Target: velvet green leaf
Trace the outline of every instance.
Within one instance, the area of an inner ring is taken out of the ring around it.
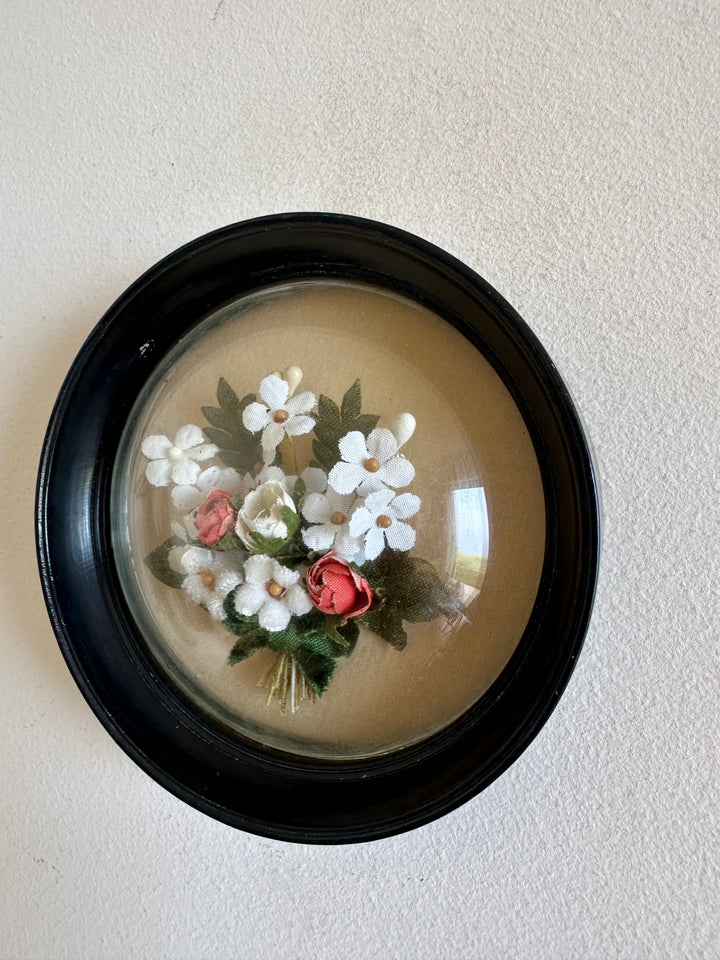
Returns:
[[[386,548],[377,559],[363,565],[362,572],[375,592],[385,596],[400,612],[403,619],[412,622],[431,621],[442,615],[451,614],[457,611],[457,606],[432,564],[420,558]]]
[[[335,669],[336,662],[333,658],[323,656],[304,648],[296,652],[295,657],[297,663],[303,673],[308,684],[318,696],[322,696],[329,684]]]
[[[173,536],[163,542],[146,556],[144,562],[153,575],[164,584],[173,588],[181,588],[185,576],[172,569],[169,564],[169,553],[172,548],[184,544],[180,538]]]
[[[370,631],[381,637],[398,650],[404,649],[407,644],[407,635],[402,624],[402,616],[396,604],[386,599],[379,607],[364,614],[359,619]]]

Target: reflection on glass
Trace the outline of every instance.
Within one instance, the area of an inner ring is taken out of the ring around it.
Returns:
[[[462,592],[468,594],[464,599],[468,602],[476,596],[486,572],[489,546],[489,532],[486,499],[483,486],[458,489],[453,490],[453,512],[455,541],[453,562],[451,566],[453,578],[470,590]]]

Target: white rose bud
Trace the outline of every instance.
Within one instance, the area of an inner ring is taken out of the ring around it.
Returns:
[[[398,450],[411,438],[415,430],[416,424],[415,416],[407,412],[396,415],[390,426],[390,430],[397,440]]]
[[[257,532],[268,538],[286,539],[288,535],[288,527],[282,517],[282,508],[287,507],[296,512],[294,501],[278,480],[272,480],[261,484],[247,495],[237,517],[235,532],[245,545],[251,548],[256,545],[250,533]]]

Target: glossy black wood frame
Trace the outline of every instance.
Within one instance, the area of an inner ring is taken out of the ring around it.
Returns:
[[[258,834],[291,841],[334,843],[372,840],[416,827],[452,810],[485,787],[517,758],[546,720],[567,683],[585,636],[595,590],[599,548],[598,498],[590,451],[568,392],[543,348],[516,312],[486,282],[451,256],[410,234],[377,222],[330,214],[288,214],[247,221],[204,236],[168,256],[133,284],[108,311],[83,346],[60,392],[47,433],[38,481],[37,520],[39,563],[46,600],[57,639],[74,678],[97,716],[123,749],[152,777],[183,800],[221,821]],[[322,761],[268,749],[225,728],[187,698],[156,663],[132,617],[118,581],[110,534],[110,487],[116,451],[133,404],[159,361],[189,330],[222,305],[269,284],[312,278],[344,279],[379,285],[422,303],[458,329],[496,368],[524,417],[538,457],[545,492],[547,535],[543,572],[535,606],[517,651],[490,690],[454,724],[417,745],[366,761]]]

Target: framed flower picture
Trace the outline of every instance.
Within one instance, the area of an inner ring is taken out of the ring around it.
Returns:
[[[441,250],[385,224],[329,214],[292,214],[239,223],[195,241],[155,266],[120,298],[90,335],[63,386],[48,430],[38,488],[39,557],[46,599],[58,640],[77,683],[108,731],[149,774],[193,806],[237,827],[281,839],[327,843],[375,839],[428,822],[475,795],[517,757],[545,721],[572,671],[590,617],[599,548],[598,505],[591,455],[574,407],[551,361],[521,318],[480,278]]]

